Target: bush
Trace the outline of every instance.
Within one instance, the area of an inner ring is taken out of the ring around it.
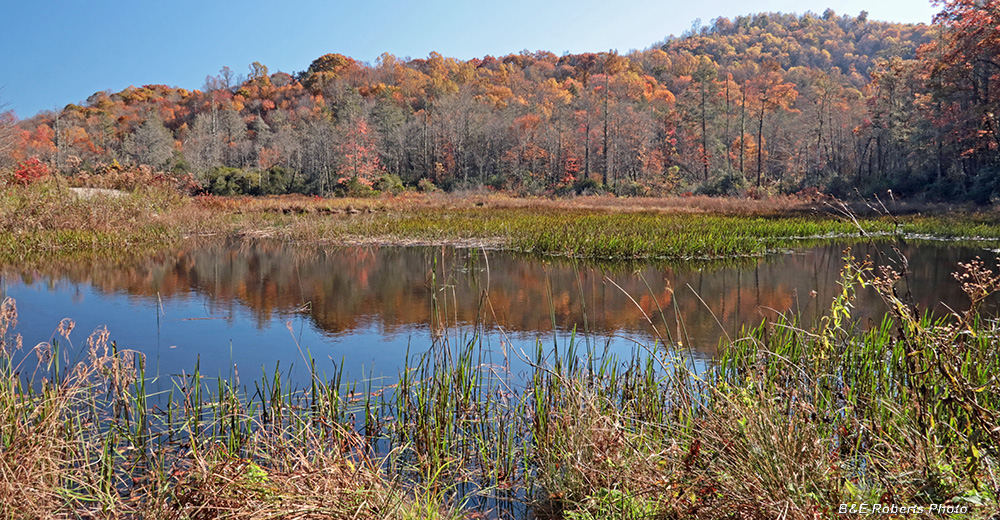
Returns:
[[[648,188],[634,181],[629,181],[631,182],[621,183],[615,187],[614,191],[617,196],[630,197],[648,196],[650,194]]]
[[[373,186],[376,190],[393,194],[398,194],[406,190],[402,180],[398,175],[392,174],[384,174],[377,179],[374,183]]]
[[[371,197],[377,195],[377,191],[357,177],[352,177],[348,179],[343,179],[335,186],[333,191],[337,196],[344,197],[351,197],[360,198]]]
[[[591,178],[579,179],[574,183],[573,188],[577,195],[581,195],[596,194],[604,191],[603,185],[599,182]]]
[[[265,177],[268,182],[268,190],[264,195],[273,194],[284,194],[288,193],[311,194],[315,194],[315,190],[310,189],[306,182],[306,176],[295,170],[278,166],[273,166],[265,171]]]
[[[1000,197],[1000,181],[997,176],[998,171],[991,169],[984,169],[979,171],[972,181],[971,187],[966,196],[971,201],[981,205],[988,204]],[[939,190],[944,191],[943,187],[938,187]],[[949,183],[954,185],[959,183]]]
[[[47,164],[41,162],[38,158],[34,156],[26,160],[18,163],[14,171],[14,181],[19,184],[27,185],[49,176],[51,172]]]
[[[237,168],[223,167],[216,167],[209,171],[206,175],[205,179],[208,191],[213,195],[228,196],[250,194],[251,185],[252,185],[250,178],[243,170]]]
[[[190,173],[164,172],[155,170],[151,167],[146,165],[121,165],[116,160],[109,164],[100,164],[89,172],[84,170],[80,171],[69,181],[72,186],[94,188],[111,189],[134,192],[156,187],[171,187],[179,192],[192,195],[199,194],[205,191],[205,186]]]
[[[438,191],[438,187],[430,180],[425,178],[424,179],[420,179],[417,185],[418,191],[423,193],[427,193],[431,192]]]
[[[712,196],[738,196],[747,186],[746,180],[739,172],[728,172],[721,175],[717,176],[703,184],[696,190],[697,194]]]
[[[276,166],[266,170],[246,171],[238,168],[220,167],[213,168],[206,175],[206,183],[210,194],[224,196],[244,195],[259,196],[292,193],[308,193],[309,190],[304,181],[304,177],[293,170]]]

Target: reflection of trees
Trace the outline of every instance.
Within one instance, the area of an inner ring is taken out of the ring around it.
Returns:
[[[614,332],[651,333],[645,315],[663,332],[661,309],[674,339],[682,329],[698,349],[712,352],[723,334],[716,319],[732,334],[743,324],[752,324],[790,311],[800,313],[807,323],[825,311],[835,292],[843,255],[841,246],[821,246],[800,254],[772,257],[755,265],[706,268],[644,265],[632,270],[574,264],[571,260],[536,261],[501,252],[490,252],[487,263],[481,251],[422,247],[315,248],[269,241],[212,241],[192,243],[179,250],[140,259],[74,262],[18,274],[27,282],[38,276],[89,284],[103,292],[164,299],[182,297],[194,291],[207,297],[214,313],[227,314],[238,304],[250,309],[261,327],[276,315],[290,313],[307,304],[310,315],[320,329],[335,333],[348,332],[373,322],[389,333],[415,325],[430,326],[432,293],[447,307],[448,322],[499,324],[511,331],[550,332],[553,316],[558,327],[583,332],[585,320],[591,332],[602,334]],[[938,247],[906,248],[916,298],[923,308],[932,310],[939,301],[960,307],[965,299],[950,274],[958,262],[982,253],[967,249]],[[855,303],[858,316],[878,316],[882,307],[874,294],[864,293]],[[479,305],[488,281],[489,306]],[[683,317],[682,327],[675,321],[675,314]]]

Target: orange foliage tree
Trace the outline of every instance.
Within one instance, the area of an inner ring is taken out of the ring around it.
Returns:
[[[370,187],[379,176],[385,173],[377,152],[376,141],[365,119],[360,117],[353,120],[349,125],[339,148],[342,159],[338,172],[338,183],[344,183],[353,180]]]

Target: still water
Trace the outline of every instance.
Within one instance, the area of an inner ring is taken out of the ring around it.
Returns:
[[[837,290],[845,246],[825,245],[790,253],[726,263],[596,265],[567,259],[542,260],[505,252],[441,247],[312,247],[269,241],[192,241],[175,250],[134,260],[63,262],[47,267],[6,266],[0,272],[0,293],[16,299],[25,348],[58,338],[56,328],[64,317],[77,323],[69,344],[62,339],[63,355],[72,362],[91,332],[106,325],[119,349],[133,349],[145,354],[147,374],[161,376],[153,388],[169,389],[171,376],[191,372],[198,366],[203,374],[228,376],[235,370],[246,380],[277,369],[302,382],[307,377],[306,358],[313,357],[321,374],[343,369],[345,379],[395,378],[407,352],[420,354],[441,334],[461,342],[480,330],[490,348],[517,358],[519,351],[532,352],[535,344],[567,346],[571,339],[597,352],[628,356],[642,346],[681,346],[707,359],[742,327],[794,312],[807,324],[824,313]],[[942,313],[965,304],[965,298],[951,274],[959,263],[979,256],[990,265],[996,265],[996,254],[981,248],[922,243],[899,247],[909,261],[909,287],[921,308]],[[855,303],[856,315],[878,320],[884,308],[875,294],[864,291]],[[887,254],[880,262],[896,261],[888,247],[853,246],[856,256]]]

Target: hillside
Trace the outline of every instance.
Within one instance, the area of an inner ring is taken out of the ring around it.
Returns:
[[[869,20],[865,11],[854,17],[837,15],[830,9],[821,16],[810,13],[800,16],[794,14],[764,13],[730,19],[722,17],[714,20],[710,26],[702,27],[698,33],[671,40],[660,47],[669,54],[688,53],[697,56],[706,55],[726,69],[739,68],[741,63],[761,63],[765,61],[775,61],[785,70],[802,67],[821,70],[828,74],[843,74],[848,76],[855,87],[861,88],[871,80],[870,72],[879,60],[898,58],[905,60],[916,59],[919,46],[932,42],[934,29],[927,25],[899,24]]]
[[[962,26],[893,24],[828,12],[822,15],[767,13],[713,21],[711,25],[653,48],[624,55],[608,52],[558,56],[543,51],[460,61],[433,53],[427,58],[404,60],[386,54],[370,65],[336,53],[320,56],[303,73],[273,73],[255,61],[245,77],[225,68],[196,91],[154,84],[92,95],[85,103],[20,121],[8,140],[8,168],[33,157],[59,172],[93,174],[143,164],[156,169],[195,173],[211,193],[363,193],[371,188],[398,189],[403,185],[455,189],[489,187],[526,193],[562,193],[609,190],[619,194],[759,194],[817,189],[839,195],[893,189],[897,195],[987,201],[995,195],[992,177],[983,174],[998,162],[991,107],[997,100],[989,81],[998,70],[977,69],[971,77],[950,52],[961,50]]]

